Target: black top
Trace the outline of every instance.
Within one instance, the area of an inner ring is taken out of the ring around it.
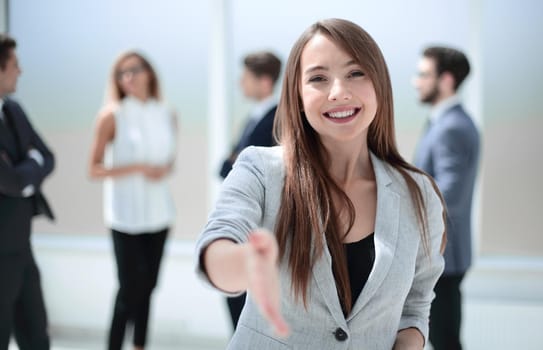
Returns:
[[[375,257],[374,235],[373,233],[359,241],[345,244],[348,269],[352,299],[352,306],[355,303],[368,279],[374,263]]]

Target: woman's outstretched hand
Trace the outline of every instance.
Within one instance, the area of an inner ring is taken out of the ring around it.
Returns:
[[[277,264],[278,254],[278,247],[274,235],[265,230],[261,229],[255,231],[249,236],[247,268],[248,287],[251,296],[259,307],[262,314],[271,324],[274,328],[276,334],[283,337],[287,336],[289,332],[289,328],[282,316],[280,308],[280,296],[279,273]]]

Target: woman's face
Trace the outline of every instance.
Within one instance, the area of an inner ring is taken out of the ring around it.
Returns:
[[[304,112],[309,123],[319,135],[324,145],[350,141],[362,141],[366,139],[368,127],[375,117],[377,109],[377,101],[374,86],[359,64],[325,35],[317,34],[306,44],[301,56],[301,74],[300,91]]]
[[[121,62],[116,73],[116,78],[121,89],[127,95],[136,97],[142,99],[146,99],[149,94],[149,83],[150,77],[149,73],[139,58],[135,56],[130,56]]]

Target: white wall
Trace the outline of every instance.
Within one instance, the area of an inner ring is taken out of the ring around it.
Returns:
[[[7,29],[8,24],[7,19],[8,21],[7,14],[7,0],[0,0],[0,32],[6,32],[8,28]]]

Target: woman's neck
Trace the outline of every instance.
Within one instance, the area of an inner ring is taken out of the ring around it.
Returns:
[[[361,145],[342,145],[338,147],[337,146],[332,149],[328,149],[329,161],[328,159],[329,165],[328,169],[331,175],[336,181],[339,186],[344,186],[354,181],[362,179],[374,179],[374,174],[369,150],[365,142]]]
[[[148,101],[150,98],[151,97],[147,94],[130,94],[128,96],[139,101],[140,102],[144,103]]]

